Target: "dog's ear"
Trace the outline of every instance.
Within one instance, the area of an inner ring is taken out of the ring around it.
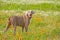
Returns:
[[[28,15],[28,12],[27,11],[23,12],[26,14],[24,14],[27,19]]]
[[[27,17],[31,17],[29,13],[26,14]]]

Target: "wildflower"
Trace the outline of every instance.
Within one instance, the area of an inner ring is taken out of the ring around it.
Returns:
[[[58,35],[55,35],[54,40],[58,40]]]
[[[4,21],[0,19],[0,24]]]
[[[46,29],[41,29],[40,32],[41,34],[46,33]]]
[[[20,35],[19,38],[19,40],[22,40],[22,35]]]
[[[19,37],[19,33],[17,31],[16,36],[17,37]]]
[[[43,19],[39,18],[36,18],[36,21],[41,21]]]

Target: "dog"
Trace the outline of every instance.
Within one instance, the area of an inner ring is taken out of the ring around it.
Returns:
[[[16,34],[16,26],[21,26],[22,28],[22,33],[24,31],[24,27],[26,32],[28,31],[28,26],[30,22],[30,18],[31,20],[33,13],[34,15],[34,11],[30,10],[27,11],[23,14],[25,15],[17,16],[10,16],[8,19],[5,30],[3,31],[5,32],[9,29],[10,25],[13,25],[14,30],[13,33]]]

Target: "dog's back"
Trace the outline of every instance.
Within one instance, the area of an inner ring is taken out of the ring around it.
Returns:
[[[13,16],[9,17],[9,19],[10,23],[16,26],[20,26],[24,25],[24,21],[23,16]]]

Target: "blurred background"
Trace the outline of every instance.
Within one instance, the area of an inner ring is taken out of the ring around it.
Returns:
[[[0,0],[0,40],[60,40],[60,0]],[[13,26],[11,25],[9,29],[6,33],[3,33],[4,27],[5,29],[7,19],[11,16],[16,15],[14,16],[18,15],[17,16],[23,15],[24,11],[28,11],[26,10],[32,10],[36,13],[32,16],[32,18],[28,27],[28,32],[24,32],[22,33],[21,27],[17,27],[16,31],[17,29],[15,37],[13,34]]]

